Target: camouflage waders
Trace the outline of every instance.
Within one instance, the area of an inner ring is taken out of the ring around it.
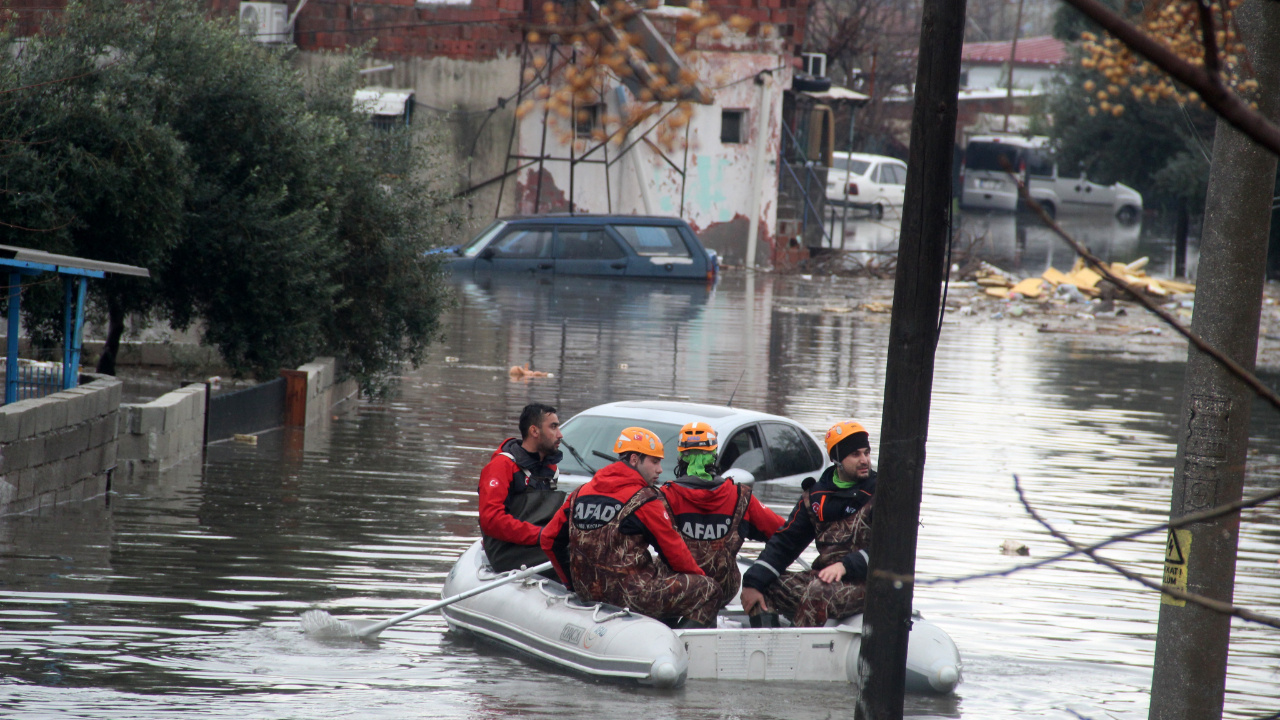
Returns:
[[[719,606],[719,587],[711,577],[674,573],[662,562],[655,563],[642,536],[625,534],[620,531],[621,522],[647,501],[657,499],[665,504],[665,500],[655,488],[645,487],[637,492],[608,523],[594,530],[581,530],[571,519],[569,523],[569,552],[574,591],[585,600],[610,603],[658,619],[684,616],[696,624],[709,625],[714,622]],[[578,497],[575,490],[570,503],[570,518]]]
[[[741,583],[741,573],[737,561],[737,554],[743,545],[744,539],[739,532],[739,527],[745,515],[752,497],[751,487],[738,486],[738,500],[728,530],[722,537],[712,540],[698,540],[682,534],[688,548],[698,566],[710,577],[714,579],[721,591],[721,603],[726,604],[735,597]]]
[[[809,501],[809,492],[803,493],[803,504],[817,530],[815,542],[819,555],[812,565],[812,570],[800,572],[784,572],[767,589],[765,596],[770,606],[790,618],[794,625],[805,627],[823,626],[828,618],[840,619],[863,611],[865,603],[865,583],[836,582],[827,584],[818,578],[818,570],[840,562],[848,553],[869,547],[871,528],[868,516],[874,500],[868,502],[856,513],[837,521],[819,523]]]

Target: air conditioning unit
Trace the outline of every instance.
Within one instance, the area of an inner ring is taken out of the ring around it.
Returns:
[[[827,57],[825,53],[802,53],[803,69],[804,73],[816,78],[826,77],[826,71]]]
[[[283,3],[251,2],[240,2],[239,17],[240,33],[251,37],[258,42],[275,44],[287,42],[289,38],[287,5]]]

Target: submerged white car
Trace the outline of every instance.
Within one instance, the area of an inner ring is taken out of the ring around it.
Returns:
[[[837,204],[847,203],[852,207],[869,211],[872,218],[879,219],[889,210],[899,211],[904,202],[907,167],[905,162],[891,157],[859,153],[837,152],[832,155],[832,166],[829,170],[826,192],[828,201]]]
[[[562,482],[572,486],[585,483],[597,470],[614,461],[613,444],[623,428],[638,426],[654,432],[663,442],[665,455],[660,483],[674,478],[679,430],[685,424],[695,421],[707,422],[720,438],[718,464],[722,471],[741,469],[751,473],[756,481],[798,485],[806,478],[817,478],[830,463],[816,438],[801,425],[785,417],[731,407],[668,401],[623,401],[596,406],[583,411],[564,423],[561,428],[564,437],[561,446],[563,458],[559,466]]]

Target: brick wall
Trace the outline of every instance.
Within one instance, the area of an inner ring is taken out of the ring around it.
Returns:
[[[201,453],[203,449],[207,392],[205,384],[192,384],[166,394],[148,403],[122,406],[121,411],[118,455],[122,470],[129,475],[160,472],[168,469],[185,459]]]
[[[295,28],[295,41],[300,50],[337,50],[362,46],[371,40],[376,41],[372,55],[382,58],[403,57],[448,57],[462,59],[485,59],[516,53],[526,25],[541,23],[541,0],[476,0],[462,5],[408,0],[309,0],[298,16]],[[734,14],[775,26],[782,39],[793,49],[802,44],[809,0],[710,0],[707,8],[726,18]],[[0,23],[17,37],[34,33],[47,14],[65,6],[65,0],[10,0],[0,14]],[[239,0],[205,0],[210,16],[233,18],[238,14]],[[291,14],[298,5],[298,0],[286,2]]]
[[[0,515],[29,512],[40,512],[59,504],[79,501],[103,495],[109,490],[111,474],[117,463],[117,438],[121,383],[113,377],[83,374],[82,378],[94,380],[78,387],[46,396],[0,406]]]
[[[307,374],[306,423],[309,426],[327,418],[334,405],[357,396],[359,390],[358,383],[354,380],[349,379],[343,382],[336,382],[336,360],[331,357],[320,357],[307,364],[301,366],[296,369]]]

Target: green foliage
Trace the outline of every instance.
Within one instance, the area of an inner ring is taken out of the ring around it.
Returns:
[[[422,253],[442,243],[456,223],[447,194],[429,182],[446,174],[431,164],[433,138],[390,137],[352,109],[351,97],[357,81],[355,57],[310,74],[297,71],[289,54],[240,37],[229,23],[206,20],[195,3],[169,0],[143,6],[119,0],[81,0],[17,54],[0,57],[0,76],[10,102],[0,104],[0,135],[16,149],[0,159],[5,194],[0,194],[0,242],[149,267],[154,280],[124,279],[90,282],[92,301],[100,313],[149,312],[182,329],[196,322],[236,372],[269,376],[323,353],[345,358],[348,370],[370,387],[404,361],[422,362],[448,297],[437,263]],[[49,334],[61,325],[50,311],[58,306],[30,295],[28,326]]]
[[[1100,87],[1107,85],[1100,76],[1073,63],[1050,97],[1049,108],[1053,118],[1052,136],[1058,149],[1058,167],[1073,170],[1079,167],[1092,180],[1102,183],[1122,182],[1142,192],[1147,206],[1167,204],[1179,198],[1187,199],[1193,207],[1203,206],[1208,174],[1207,152],[1212,143],[1214,116],[1206,110],[1182,106],[1173,101],[1127,103],[1121,116],[1100,112],[1090,114],[1085,82],[1092,79]]]

